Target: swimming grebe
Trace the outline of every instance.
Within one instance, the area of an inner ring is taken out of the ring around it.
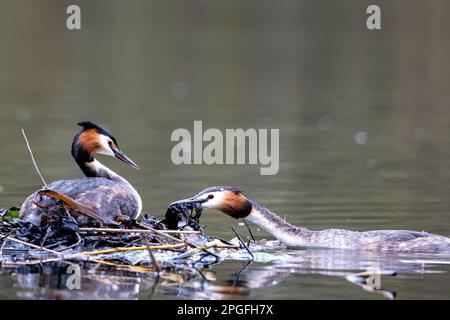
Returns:
[[[238,187],[218,186],[205,189],[191,198],[177,201],[172,204],[182,204],[201,205],[202,208],[218,210],[234,218],[246,218],[271,234],[281,242],[290,247],[305,247],[347,249],[356,249],[372,251],[426,253],[450,253],[450,238],[429,233],[405,230],[381,230],[361,232],[338,229],[330,229],[319,231],[314,231],[292,225],[287,222],[271,211],[244,196]]]
[[[69,197],[92,210],[98,216],[107,221],[113,221],[118,215],[127,216],[135,220],[140,214],[142,209],[142,202],[138,193],[128,181],[102,164],[93,157],[97,153],[115,157],[135,169],[140,168],[120,150],[115,138],[103,128],[89,121],[77,123],[83,128],[73,139],[71,153],[76,162],[86,176],[86,178],[56,181],[48,185],[47,188]],[[55,205],[58,201],[52,198],[47,198],[39,203],[38,207],[35,202],[38,190],[27,198],[23,203],[20,210],[20,218],[39,226],[45,209]],[[75,215],[79,224],[86,224],[91,219],[83,215]]]

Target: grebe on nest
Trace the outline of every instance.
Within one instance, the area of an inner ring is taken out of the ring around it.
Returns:
[[[120,150],[115,138],[103,128],[89,121],[77,123],[84,129],[73,138],[71,153],[78,165],[86,176],[86,178],[56,181],[48,185],[47,188],[69,197],[85,207],[91,210],[93,217],[98,217],[105,221],[113,221],[119,215],[135,219],[140,215],[142,208],[142,202],[138,193],[128,181],[102,164],[93,157],[97,153],[115,157],[135,169],[140,168]],[[20,218],[33,224],[39,226],[41,222],[41,216],[45,213],[46,209],[56,205],[58,200],[51,198],[41,201],[38,206],[35,202],[38,190],[27,198],[23,203],[20,210]],[[90,219],[83,215],[77,215],[78,224],[87,224]]]
[[[288,247],[306,247],[340,249],[355,249],[371,251],[390,252],[425,253],[450,253],[450,238],[425,232],[402,230],[381,230],[360,232],[341,229],[330,229],[319,231],[314,231],[292,225],[287,222],[271,211],[244,196],[238,187],[219,186],[205,189],[192,198],[176,201],[171,205],[184,205],[201,206],[201,208],[214,209],[222,212],[234,218],[246,218],[271,234]]]

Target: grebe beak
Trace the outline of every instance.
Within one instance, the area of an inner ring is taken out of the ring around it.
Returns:
[[[169,207],[183,205],[191,205],[200,204],[206,201],[206,199],[199,199],[195,197],[191,197],[193,198],[189,198],[180,200],[173,202],[169,205]]]
[[[139,170],[139,169],[138,165],[133,162],[129,157],[124,154],[121,150],[114,148],[113,150],[115,157],[128,165],[134,168]]]

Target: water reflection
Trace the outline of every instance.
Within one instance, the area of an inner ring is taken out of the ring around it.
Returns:
[[[33,299],[147,299],[166,297],[173,297],[189,299],[219,299],[223,300],[253,298],[255,292],[273,287],[289,280],[291,276],[318,275],[340,279],[344,288],[347,281],[354,285],[353,294],[358,290],[364,290],[371,293],[380,294],[385,298],[392,299],[400,292],[392,291],[388,285],[383,285],[386,279],[394,276],[400,281],[422,278],[426,274],[443,273],[449,271],[444,267],[449,265],[448,256],[402,255],[382,254],[341,250],[308,250],[301,251],[295,250],[268,251],[263,254],[270,254],[274,260],[267,264],[250,261],[243,261],[232,268],[228,268],[229,274],[220,280],[213,268],[193,269],[180,271],[163,271],[159,274],[152,272],[134,272],[109,268],[98,264],[86,263],[81,270],[80,289],[69,289],[71,272],[67,270],[69,264],[62,262],[45,264],[31,267],[27,266],[20,267],[7,271],[13,282],[12,286],[18,298]],[[380,275],[379,284],[367,283],[367,278],[371,274]]]
[[[383,286],[383,282],[386,278],[394,276],[404,279],[422,278],[424,274],[446,272],[446,269],[439,269],[438,265],[449,265],[448,256],[435,257],[417,256],[385,255],[339,250],[308,250],[300,252],[290,251],[283,254],[281,259],[267,265],[250,268],[251,263],[246,263],[235,271],[232,276],[221,284],[208,281],[201,280],[189,288],[183,287],[175,294],[194,299],[233,299],[253,296],[251,292],[277,285],[295,275],[311,275],[315,274],[341,278],[343,282],[347,281],[364,290],[371,293],[380,294],[386,298],[391,299],[395,298],[396,293]],[[360,272],[370,270],[369,274],[380,275],[380,288],[373,284],[362,281],[367,279],[365,274]]]

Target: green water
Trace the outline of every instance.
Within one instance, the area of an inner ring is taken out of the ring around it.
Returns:
[[[128,179],[141,194],[145,212],[162,217],[168,204],[214,185],[238,185],[248,197],[263,204],[295,224],[316,230],[333,227],[358,230],[389,229],[423,230],[450,236],[449,166],[450,162],[450,80],[449,3],[445,1],[382,1],[382,31],[369,31],[365,28],[366,10],[371,1],[215,1],[78,1],[82,9],[82,31],[65,30],[65,10],[69,1],[8,1],[2,1],[0,13],[0,207],[19,206],[22,200],[40,186],[19,130],[25,127],[42,172],[47,181],[82,176],[70,155],[70,144],[79,120],[90,120],[107,126],[117,139],[121,147],[142,169],[135,171],[110,158],[101,157],[101,161]],[[450,265],[404,263],[409,257],[388,257],[357,255],[335,257],[335,253],[285,252],[295,257],[294,263],[253,263],[242,274],[246,282],[248,298],[287,299],[329,298],[381,298],[345,281],[339,272],[364,270],[370,262],[379,262],[401,271],[397,277],[383,280],[383,287],[397,292],[399,298],[450,298]],[[172,131],[177,128],[193,129],[193,120],[202,120],[204,128],[280,128],[280,170],[276,176],[260,176],[258,165],[174,165],[170,159]],[[53,298],[58,276],[54,270],[1,270],[0,275],[0,298]],[[193,297],[187,287],[175,289],[163,282],[155,286],[152,277],[132,274],[127,283],[114,292],[122,298],[158,298]],[[227,239],[234,237],[230,227],[238,222],[218,212],[208,211],[201,217],[208,233]],[[108,298],[107,285],[89,278],[89,285],[81,293],[59,289],[58,298]],[[209,285],[217,285],[233,279],[243,262],[227,261],[210,269],[216,279]],[[201,299],[208,297],[208,289],[195,289]],[[258,287],[257,280],[268,274],[269,281]],[[254,227],[257,238],[271,237]]]

